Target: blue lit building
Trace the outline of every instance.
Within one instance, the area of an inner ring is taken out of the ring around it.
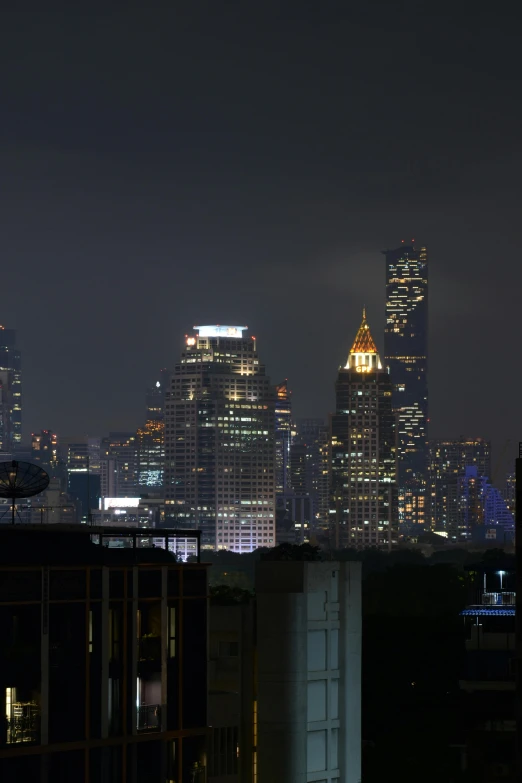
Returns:
[[[389,367],[393,388],[392,404],[398,418],[399,524],[405,532],[412,532],[427,523],[427,486],[428,389],[427,379],[428,327],[428,274],[427,251],[425,247],[404,244],[397,249],[384,251],[386,266],[386,320],[384,342],[384,364]]]

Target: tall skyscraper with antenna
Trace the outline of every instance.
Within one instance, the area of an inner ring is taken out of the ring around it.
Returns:
[[[384,342],[384,361],[390,372],[393,389],[392,402],[398,421],[399,518],[401,527],[407,534],[422,529],[428,522],[427,478],[428,458],[428,262],[426,247],[415,245],[413,239],[411,244],[403,244],[397,249],[384,251],[386,266],[386,320]]]
[[[330,421],[331,456],[330,461],[331,496],[330,515],[330,539],[332,548],[346,547],[390,549],[397,541],[397,488],[396,420],[392,407],[392,384],[389,372],[382,364],[363,310],[363,318],[345,366],[340,368],[336,385],[336,410]]]

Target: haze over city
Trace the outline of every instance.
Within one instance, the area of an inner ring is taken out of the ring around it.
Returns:
[[[520,370],[517,356],[519,266],[520,150],[521,113],[510,78],[517,71],[515,33],[506,20],[463,10],[374,3],[348,11],[341,3],[243,6],[204,2],[132,12],[39,12],[3,14],[1,60],[9,79],[2,86],[4,117],[0,134],[0,163],[3,172],[1,249],[8,273],[1,323],[17,330],[24,365],[24,430],[49,426],[62,433],[96,433],[134,427],[142,412],[143,390],[155,380],[159,368],[176,363],[185,333],[196,323],[243,323],[255,334],[273,382],[288,377],[296,415],[325,416],[333,407],[333,383],[365,305],[381,352],[384,321],[384,261],[380,251],[413,238],[428,246],[430,262],[430,436],[482,435],[499,447],[517,431]]]

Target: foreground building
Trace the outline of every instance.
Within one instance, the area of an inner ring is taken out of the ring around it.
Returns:
[[[502,780],[515,780],[516,736],[516,677],[515,618],[516,600],[514,563],[507,561],[504,565],[500,562],[494,567],[474,566],[469,568],[470,603],[461,613],[465,625],[466,651],[460,683],[461,695],[458,745],[461,752],[462,768],[468,772],[469,779],[491,783]]]
[[[344,367],[340,368],[336,385],[336,412],[331,417],[331,503],[330,507],[331,543],[332,548],[346,547],[390,549],[397,541],[396,432],[396,421],[392,407],[392,383],[388,371],[383,368],[364,313],[363,319]]]
[[[255,337],[246,338],[244,326],[199,326],[194,336],[187,337],[184,351],[172,375],[170,391],[165,395],[165,524],[202,531],[202,546],[239,552],[249,552],[261,546],[270,547],[275,545],[275,496],[276,492],[275,429],[276,394],[258,357]]]
[[[227,601],[225,595],[211,600],[210,617],[209,722],[213,729],[209,740],[208,783],[299,783],[326,782],[359,783],[361,777],[361,564],[352,562],[283,562],[265,561],[258,563],[256,571],[256,599],[246,596],[244,602]]]
[[[428,272],[427,251],[425,247],[413,246],[413,239],[411,245],[404,244],[397,249],[384,251],[386,267],[386,320],[384,342],[384,361],[390,372],[393,388],[393,407],[398,417],[398,462],[399,512],[401,527],[408,532],[420,532],[427,523],[426,483],[427,477],[428,401]]]
[[[163,529],[162,542],[152,549],[150,531],[79,526],[20,526],[0,528],[0,613],[2,636],[0,651],[0,777],[1,783],[68,781],[107,783],[185,781],[204,783],[207,694],[206,664],[207,618],[207,590],[206,567],[199,564],[199,548],[194,563],[180,564],[169,552],[172,540],[187,534]]]

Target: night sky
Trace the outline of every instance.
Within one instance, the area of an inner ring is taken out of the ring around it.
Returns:
[[[144,389],[155,381],[158,369],[176,362],[185,332],[198,323],[248,324],[273,382],[289,377],[297,416],[322,416],[331,409],[336,368],[346,357],[366,303],[371,329],[382,352],[384,315],[384,259],[380,251],[412,238],[428,246],[430,269],[430,403],[432,436],[480,435],[493,438],[498,456],[506,438],[511,438],[510,456],[522,435],[519,388],[522,384],[520,329],[522,168],[521,41],[514,6],[449,8],[443,5],[365,2],[361,10],[346,2],[245,2],[188,0],[139,12],[2,13],[0,20],[1,105],[0,144],[3,291],[0,322],[18,330],[24,370],[24,430],[50,427],[64,435],[134,428],[143,421]]]

